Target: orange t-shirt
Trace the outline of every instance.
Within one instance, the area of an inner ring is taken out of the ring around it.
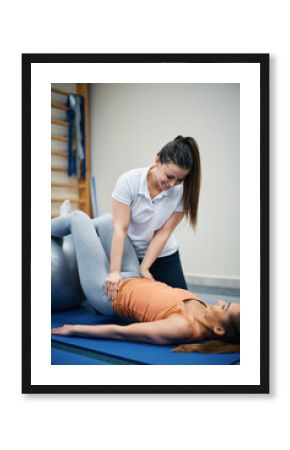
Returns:
[[[186,290],[177,288],[173,288],[163,283],[152,280],[141,278],[128,278],[121,286],[116,299],[112,303],[113,309],[118,315],[127,317],[138,322],[149,322],[166,319],[169,315],[174,313],[183,314],[182,301],[192,299],[203,303],[197,296]]]

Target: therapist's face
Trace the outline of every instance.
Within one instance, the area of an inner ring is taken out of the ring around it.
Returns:
[[[173,163],[165,163],[161,164],[160,160],[156,160],[155,171],[156,182],[162,190],[167,190],[177,185],[182,183],[184,179],[189,172],[189,170],[180,167]]]

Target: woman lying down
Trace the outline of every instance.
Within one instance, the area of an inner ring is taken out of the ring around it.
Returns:
[[[116,316],[127,317],[135,322],[128,325],[107,324],[103,325],[66,325],[52,329],[52,334],[68,336],[73,336],[134,341],[146,343],[166,345],[171,344],[178,345],[173,351],[187,352],[224,353],[239,353],[240,333],[240,307],[238,303],[227,303],[221,300],[213,305],[207,304],[189,291],[183,289],[173,288],[152,279],[140,278],[139,269],[139,262],[133,247],[127,238],[124,251],[122,280],[118,286],[117,296],[111,299],[110,292],[104,292],[104,284],[109,272],[109,256],[112,234],[113,232],[111,215],[105,215],[95,219],[90,219],[84,212],[65,210],[62,215],[52,221],[52,236],[59,238],[72,233],[73,238],[81,285],[88,301],[97,311],[112,317],[112,323]],[[195,341],[206,341],[200,344]]]

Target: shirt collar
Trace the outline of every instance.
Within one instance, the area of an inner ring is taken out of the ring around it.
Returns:
[[[151,197],[148,190],[147,178],[149,170],[154,166],[152,164],[144,169],[144,171],[140,179],[139,189],[138,193],[145,196],[145,197],[150,199],[151,201]],[[165,190],[160,192],[161,193],[156,197],[161,198],[169,195],[169,190]]]

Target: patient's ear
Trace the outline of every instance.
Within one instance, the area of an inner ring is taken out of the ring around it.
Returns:
[[[214,326],[213,329],[214,333],[219,336],[223,336],[225,333],[225,329],[221,326]]]

